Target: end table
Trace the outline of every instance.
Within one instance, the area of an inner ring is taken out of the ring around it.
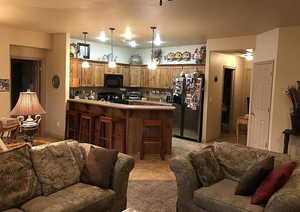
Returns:
[[[300,135],[295,132],[295,131],[291,129],[287,129],[283,131],[284,137],[284,148],[283,153],[286,154],[288,153],[288,149],[290,137],[290,135],[299,136],[300,136]]]

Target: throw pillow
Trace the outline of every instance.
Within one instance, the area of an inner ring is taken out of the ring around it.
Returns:
[[[0,159],[1,163],[0,170],[0,211],[2,211],[19,205],[41,194],[41,186],[36,175],[31,161],[30,152],[30,148],[27,144],[9,151],[0,153]]]
[[[224,175],[219,164],[216,159],[212,148],[206,148],[198,152],[191,152],[190,155],[191,161],[196,171],[198,178],[199,182],[204,186],[209,186],[223,179],[224,179]]]
[[[80,169],[69,147],[65,141],[55,143],[33,147],[31,151],[32,162],[38,178],[42,185],[42,190],[44,195],[48,195],[52,193],[56,192],[64,188],[79,182],[80,176]]]
[[[261,183],[274,167],[274,157],[268,157],[261,161],[256,162],[252,167],[245,172],[245,173],[241,178],[239,183],[236,188],[235,193],[237,195],[251,195],[254,193]]]
[[[102,148],[92,146],[87,156],[84,169],[81,177],[81,181],[84,183],[97,186],[103,188],[110,188],[111,184],[111,180],[112,178],[114,166],[117,159],[118,153],[118,151],[114,150],[110,150]]]
[[[253,204],[259,204],[266,203],[272,195],[274,193],[286,183],[296,166],[296,162],[291,162],[277,168],[274,168],[264,180],[258,188],[255,193],[252,197],[251,202]]]

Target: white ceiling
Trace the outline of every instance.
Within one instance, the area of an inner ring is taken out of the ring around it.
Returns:
[[[159,0],[0,0],[1,5],[0,10],[0,24],[9,25],[24,29],[53,33],[58,32],[69,32],[74,36],[80,36],[80,32],[84,31],[88,31],[92,38],[98,35],[99,31],[106,30],[112,26],[117,28],[116,37],[123,33],[126,27],[130,26],[135,34],[138,42],[145,46],[146,42],[151,39],[151,31],[149,27],[153,25],[160,29],[162,39],[168,41],[167,45],[180,45],[204,43],[208,38],[212,38],[247,35],[255,34],[278,27],[294,25],[300,25],[300,0],[173,0],[160,7]]]

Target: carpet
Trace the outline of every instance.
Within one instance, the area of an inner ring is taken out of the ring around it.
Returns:
[[[132,208],[140,212],[176,212],[177,191],[177,187],[176,182],[171,180],[169,181],[136,180],[130,180],[128,186],[128,192],[127,196],[128,198],[127,207]]]

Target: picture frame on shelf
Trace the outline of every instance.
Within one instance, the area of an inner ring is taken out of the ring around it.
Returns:
[[[0,92],[9,92],[9,87],[10,87],[9,83],[9,79],[0,79]]]
[[[89,59],[90,59],[90,44],[81,43],[77,43],[78,52],[77,55],[78,58]]]

